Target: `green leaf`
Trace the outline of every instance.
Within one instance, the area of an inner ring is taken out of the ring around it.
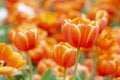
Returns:
[[[51,69],[48,69],[44,74],[41,79],[42,80],[57,80],[55,75],[52,73]]]
[[[9,43],[8,35],[8,31],[10,27],[10,25],[2,25],[0,28],[0,43]]]
[[[85,80],[85,72],[83,71],[78,74],[77,75],[77,80]]]

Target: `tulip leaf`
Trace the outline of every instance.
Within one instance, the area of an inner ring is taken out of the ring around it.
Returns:
[[[48,69],[44,74],[41,79],[42,80],[57,80],[55,75],[52,73],[51,69]]]
[[[85,72],[83,71],[78,74],[77,75],[77,80],[85,80]]]

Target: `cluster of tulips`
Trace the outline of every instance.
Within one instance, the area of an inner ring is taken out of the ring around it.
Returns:
[[[120,0],[98,0],[94,1],[90,0],[6,0],[2,2],[9,13],[4,21],[4,25],[11,25],[7,31],[7,35],[9,43],[0,42],[0,80],[120,80],[120,36],[119,38],[120,32],[120,27],[118,26],[113,27],[112,24],[114,22],[120,23],[120,18],[119,14],[120,6]]]

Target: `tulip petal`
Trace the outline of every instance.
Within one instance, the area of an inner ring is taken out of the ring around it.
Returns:
[[[24,33],[19,32],[15,34],[17,35],[14,36],[14,40],[13,40],[15,44],[16,47],[21,50],[26,51],[28,50],[28,39],[27,38],[24,34]]]
[[[4,66],[6,67],[0,67],[0,74],[6,75],[10,75],[16,73],[17,71],[17,69],[12,67]]]

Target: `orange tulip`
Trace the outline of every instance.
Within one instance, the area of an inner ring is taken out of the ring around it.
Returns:
[[[97,66],[97,71],[100,75],[105,76],[112,74],[116,71],[117,67],[116,61],[114,60],[112,60],[108,59],[110,60],[104,59],[99,59]]]
[[[8,75],[16,73],[16,72],[24,67],[26,63],[26,61],[22,59],[22,57],[19,53],[13,52],[12,48],[9,46],[3,43],[1,43],[0,46],[0,74]]]
[[[96,45],[102,49],[107,50],[111,48],[115,43],[115,38],[113,37],[112,30],[111,28],[105,28],[102,33],[98,36],[96,43]]]
[[[25,51],[27,51],[34,48],[36,46],[37,38],[38,38],[37,35],[37,30],[33,25],[27,24],[22,24],[24,25],[20,25],[16,27],[14,27],[10,30],[8,34],[9,38],[14,45],[20,50]]]
[[[91,21],[87,19],[83,18],[76,18],[72,20],[68,19],[67,21],[66,19],[64,25],[62,27],[62,32],[66,41],[68,42],[73,46],[78,48],[79,47],[83,47],[88,48],[92,46],[95,42],[96,39],[98,35],[98,30],[99,32],[98,27],[98,26],[96,22],[95,21]]]
[[[96,19],[98,23],[99,27],[99,32],[100,32],[107,26],[108,22],[108,13],[107,12],[103,10],[99,10],[96,15]]]
[[[55,45],[54,48],[54,54],[53,52],[54,59],[58,65],[59,64],[61,66],[62,66],[66,68],[73,66],[75,62],[76,54],[76,49],[72,48],[73,47],[68,44],[69,43],[60,42],[60,43]]]

